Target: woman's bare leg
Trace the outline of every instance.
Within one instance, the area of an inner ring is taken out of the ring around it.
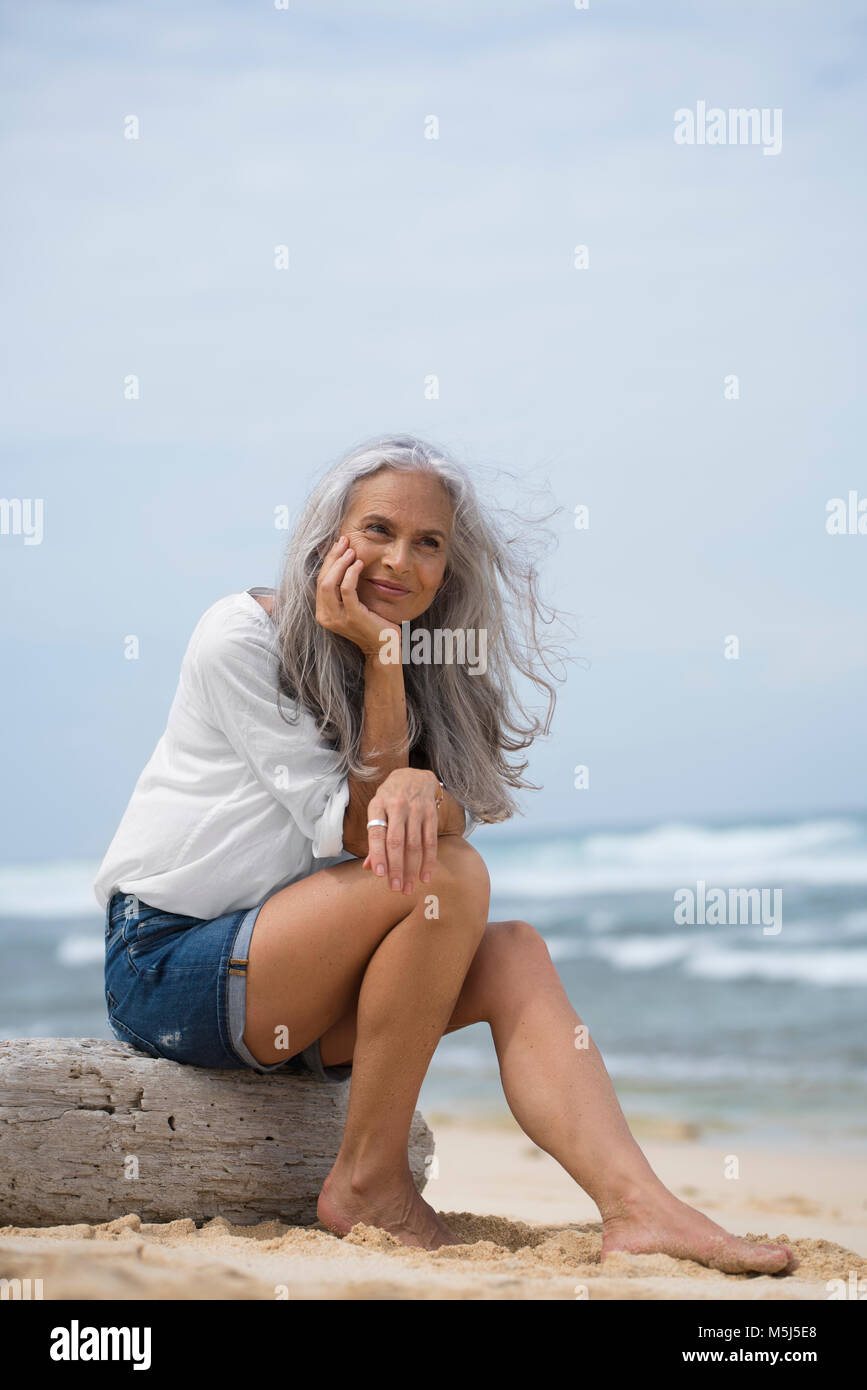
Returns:
[[[758,1244],[736,1237],[675,1197],[656,1176],[629,1129],[598,1048],[587,1033],[584,1048],[585,1027],[570,1003],[542,937],[525,921],[490,922],[460,992],[447,1033],[485,1020],[491,1028],[507,1102],[520,1127],[538,1146],[553,1156],[598,1205],[603,1222],[603,1259],[614,1252],[663,1253],[694,1260],[731,1273],[753,1271],[773,1274],[797,1264],[787,1246]],[[352,1056],[352,1015],[341,1020],[322,1040],[323,1057],[328,1058],[333,1047],[343,1060]]]
[[[773,1273],[795,1265],[790,1248],[776,1244],[760,1245],[732,1235],[674,1196],[657,1177],[631,1133],[598,1048],[571,1005],[543,938],[525,921],[492,924],[468,974],[458,1005],[470,1016],[480,1015],[490,1024],[507,1101],[519,1125],[538,1146],[553,1155],[598,1205],[603,1221],[603,1259],[614,1252],[667,1253],[678,1258],[690,1258],[730,1273],[753,1271]]]
[[[356,1028],[350,1098],[342,1145],[319,1199],[319,1218],[333,1230],[344,1234],[358,1221],[383,1227],[408,1244],[433,1248],[457,1240],[416,1190],[408,1164],[408,1134],[422,1082],[432,1056],[452,1014],[461,986],[486,928],[490,885],[483,859],[462,837],[440,838],[432,881],[410,894],[394,892],[353,860],[322,871],[276,894],[260,910],[249,951],[245,1043],[263,1064],[286,1059],[274,1044],[277,1031],[288,1027],[291,1056],[324,1034],[354,1003]],[[434,901],[438,916],[427,916]]]

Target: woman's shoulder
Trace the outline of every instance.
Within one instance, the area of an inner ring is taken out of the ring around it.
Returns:
[[[196,661],[217,659],[242,645],[266,653],[272,650],[276,630],[267,610],[259,601],[259,596],[266,597],[274,591],[261,589],[254,592],[247,590],[225,595],[209,606],[199,618],[190,640],[189,655]]]
[[[257,588],[228,594],[215,601],[202,613],[198,624],[217,627],[226,625],[245,626],[274,627],[269,620],[273,605],[275,591],[262,588]]]
[[[284,693],[278,699],[280,664],[279,640],[276,626],[250,591],[225,596],[211,605],[201,617],[190,641],[184,663],[184,675],[219,723],[224,719],[236,725],[240,717],[252,717],[264,726],[274,726],[285,741],[287,727],[293,729],[299,747],[316,745],[319,738],[312,715],[303,708],[291,726],[284,716],[298,706]]]
[[[268,614],[269,618],[273,616],[273,609],[275,601],[275,595],[274,591],[251,590],[247,591],[264,610]]]

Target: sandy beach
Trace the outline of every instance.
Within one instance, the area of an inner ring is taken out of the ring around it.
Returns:
[[[218,1217],[198,1228],[189,1220],[144,1225],[134,1213],[108,1223],[44,1228],[0,1227],[0,1278],[41,1279],[44,1299],[461,1299],[829,1300],[829,1280],[867,1280],[867,1199],[863,1156],[829,1151],[752,1149],[728,1139],[725,1146],[683,1136],[676,1126],[656,1136],[633,1129],[656,1172],[676,1194],[731,1231],[761,1240],[783,1240],[794,1247],[801,1264],[792,1276],[725,1276],[695,1263],[662,1256],[617,1255],[600,1265],[601,1228],[594,1205],[550,1157],[534,1146],[506,1114],[501,1123],[448,1122],[445,1116],[427,1115],[436,1135],[436,1165],[424,1194],[465,1243],[430,1253],[404,1248],[385,1232],[358,1226],[342,1240],[317,1227],[291,1227],[276,1221],[237,1227]],[[738,1158],[738,1178],[725,1177],[731,1154]]]

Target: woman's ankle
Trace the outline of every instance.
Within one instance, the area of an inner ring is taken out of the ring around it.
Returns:
[[[604,1191],[592,1194],[604,1223],[623,1220],[633,1220],[662,1203],[672,1200],[672,1194],[654,1173],[647,1177],[631,1175],[613,1184],[607,1184]]]
[[[372,1193],[393,1190],[409,1185],[414,1185],[406,1151],[401,1155],[388,1156],[378,1152],[339,1154],[325,1182],[361,1196]]]

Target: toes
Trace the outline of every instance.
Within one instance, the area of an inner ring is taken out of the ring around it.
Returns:
[[[790,1273],[799,1267],[800,1261],[793,1250],[786,1246],[780,1245],[773,1248],[782,1252],[786,1258],[786,1263],[782,1267],[781,1273],[783,1271]]]
[[[752,1267],[768,1273],[777,1273],[781,1272],[788,1267],[794,1254],[786,1247],[766,1244],[752,1247],[750,1254]]]

